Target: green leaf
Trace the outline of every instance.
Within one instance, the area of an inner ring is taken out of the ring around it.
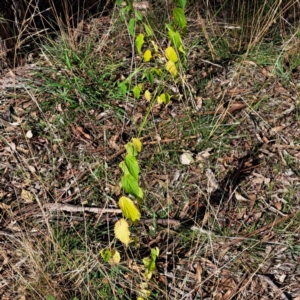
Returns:
[[[179,60],[178,59],[176,52],[173,47],[167,47],[165,51],[166,56],[168,59],[169,60],[173,62],[174,63],[175,63]]]
[[[141,215],[138,209],[132,200],[126,197],[122,196],[119,200],[118,204],[121,209],[123,214],[125,217],[133,222],[140,220]]]
[[[143,18],[143,16],[141,12],[137,10],[135,10],[135,16],[138,21],[141,21]]]
[[[166,24],[165,24],[169,32],[170,31],[175,32],[175,30],[173,26],[171,25],[173,24],[168,23]]]
[[[152,68],[151,71],[157,75],[160,76],[162,74],[162,70],[157,68]]]
[[[124,159],[126,165],[129,171],[129,175],[130,173],[137,181],[140,170],[136,157],[132,156],[126,155]]]
[[[124,174],[125,175],[130,174],[130,173],[124,161],[122,161],[121,163],[120,161],[119,167],[120,167]]]
[[[148,37],[152,37],[153,35],[153,31],[151,27],[145,23],[143,23],[145,30],[148,36]]]
[[[144,259],[142,260],[144,265],[146,268],[147,269],[148,269],[151,262],[151,258],[149,257],[144,257],[146,258],[142,258]]]
[[[157,102],[160,104],[165,103],[163,104],[168,104],[170,101],[170,95],[168,93],[165,93],[161,94],[161,95],[157,97]]]
[[[128,143],[124,146],[126,150],[128,155],[133,156],[137,156],[138,154],[138,153],[133,144],[133,143],[130,142]]]
[[[136,47],[139,54],[141,53],[141,50],[144,43],[144,36],[143,34],[139,34],[136,39],[135,42]]]
[[[107,249],[102,249],[100,252],[100,254],[102,258],[105,262],[109,262],[109,261],[111,257],[111,251]]]
[[[156,247],[152,249],[151,250],[151,255],[150,257],[146,257],[142,260],[144,265],[146,269],[145,275],[146,279],[150,280],[153,274],[156,270],[156,261],[159,254],[159,249],[160,248]]]
[[[128,174],[123,176],[121,182],[122,186],[126,192],[140,199],[144,198],[143,197],[143,192],[141,188],[139,187],[138,182],[132,175]]]
[[[156,248],[152,248],[151,251],[151,257],[156,259],[159,255],[159,251],[160,252],[158,247],[154,247]]]
[[[155,259],[151,259],[150,262],[149,267],[148,265],[148,269],[150,272],[154,272],[156,269],[156,257]]]
[[[135,19],[133,18],[132,17],[129,21],[128,25],[128,29],[130,34],[133,38],[134,35],[135,27]]]
[[[116,5],[119,6],[122,4],[123,0],[116,0]]]
[[[186,4],[186,0],[175,0],[176,5],[182,8],[183,10],[185,8]]]
[[[167,28],[169,29],[168,34],[172,44],[174,47],[184,54],[185,54],[185,51],[184,51],[181,39],[181,37],[178,31],[174,31],[172,25],[168,24]]]
[[[119,85],[119,89],[122,95],[125,96],[126,96],[127,92],[128,89],[127,84],[126,82],[121,82]]]
[[[132,89],[134,97],[137,99],[141,98],[140,97],[141,89],[139,85],[135,85],[137,86],[133,86],[135,87]]]
[[[153,84],[154,82],[154,77],[152,73],[148,73],[147,79],[149,82],[149,83]]]
[[[150,264],[148,266],[148,270],[152,272],[156,270],[156,260],[159,255],[159,248],[157,247],[151,249],[151,257]]]
[[[147,70],[145,70],[143,74],[142,79],[147,78],[147,79],[149,82],[150,83],[154,83],[154,77],[151,71]]]
[[[120,19],[124,20],[124,15],[128,14],[129,15],[131,13],[132,9],[132,4],[131,6],[130,4],[126,6],[121,9],[122,16],[121,16],[122,18]]]
[[[182,44],[181,38],[179,32],[177,31],[169,31],[168,34],[172,44],[178,49]]]
[[[179,51],[185,55],[186,54],[183,48],[183,45],[180,45],[178,49]]]
[[[184,11],[182,8],[178,8],[178,7],[173,10],[173,15],[176,22],[179,26],[181,30],[183,30],[185,29],[187,25],[187,21],[185,16]]]

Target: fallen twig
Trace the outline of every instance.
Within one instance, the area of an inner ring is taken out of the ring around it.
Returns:
[[[53,211],[58,211],[77,212],[90,212],[98,214],[109,213],[114,213],[118,214],[122,213],[122,209],[104,208],[93,207],[77,206],[68,204],[54,203],[47,203],[49,204],[44,204],[42,207],[45,209],[47,209],[52,212]]]
[[[91,207],[77,206],[68,204],[54,203],[50,203],[43,205],[43,208],[48,210],[52,212],[55,211],[79,212],[90,212],[98,214],[109,213],[113,213],[118,214],[122,213],[122,209],[113,209],[103,208]],[[160,225],[177,226],[178,226],[182,223],[178,220],[172,219],[142,219],[141,218],[140,223],[144,224],[148,224],[155,223]]]

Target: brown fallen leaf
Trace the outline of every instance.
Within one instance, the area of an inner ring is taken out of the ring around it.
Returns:
[[[76,130],[82,134],[85,138],[91,140],[92,138],[89,134],[85,133],[83,128],[80,126],[76,126]]]
[[[202,275],[203,269],[200,262],[199,261],[196,268],[196,272],[195,277],[197,285],[201,284],[202,280]]]
[[[32,203],[34,201],[34,197],[32,193],[26,190],[22,189],[21,196],[22,199],[27,203]]]

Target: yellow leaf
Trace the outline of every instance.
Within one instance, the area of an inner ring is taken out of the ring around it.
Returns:
[[[151,291],[149,290],[149,286],[147,282],[142,282],[140,285],[139,296],[142,297],[143,300],[144,298],[147,299],[151,296]]]
[[[144,62],[149,62],[152,56],[152,54],[150,50],[146,50],[143,57],[144,58]]]
[[[129,219],[133,222],[140,219],[140,215],[141,216],[139,211],[135,205],[132,200],[126,197],[122,196],[119,200],[118,204],[122,211],[125,217]]]
[[[132,141],[133,145],[137,152],[141,152],[142,148],[142,141],[141,143],[140,139],[136,138],[132,138]]]
[[[157,102],[160,104],[165,103],[163,104],[168,104],[170,101],[170,95],[168,93],[165,93],[161,94],[161,95],[157,97]]]
[[[172,63],[176,63],[178,60],[178,58],[176,52],[173,47],[169,47],[168,48],[167,47],[165,51],[166,57],[169,59],[167,60],[174,62]]]
[[[155,53],[159,52],[158,51],[158,45],[152,40],[151,42],[154,48]]]
[[[145,99],[148,101],[152,100],[151,99],[151,92],[150,94],[149,90],[146,90],[144,94]]]
[[[176,66],[174,62],[172,61],[168,61],[165,66],[167,71],[173,75],[176,76],[178,74]]]
[[[120,254],[116,249],[112,249],[111,252],[111,256],[110,263],[113,264],[117,264],[119,263],[121,259]]]
[[[128,246],[129,242],[131,241],[130,236],[129,226],[126,220],[123,218],[116,222],[114,229],[115,235],[117,239],[118,239],[127,246]]]
[[[21,197],[26,203],[32,203],[34,199],[33,194],[28,191],[27,191],[23,189],[22,188]]]
[[[146,280],[150,280],[153,274],[153,272],[148,270],[146,270],[144,274]]]

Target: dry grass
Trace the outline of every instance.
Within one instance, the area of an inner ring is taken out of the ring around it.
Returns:
[[[299,95],[299,54],[289,49],[299,45],[299,28],[290,21],[300,7],[298,1],[278,1],[250,2],[240,1],[210,2],[204,1],[187,9],[190,26],[184,40],[188,53],[187,81],[178,88],[184,99],[166,107],[154,104],[150,110],[146,100],[137,101],[128,93],[125,102],[115,83],[136,70],[139,64],[119,17],[119,10],[114,10],[110,20],[102,16],[92,22],[81,22],[74,30],[74,12],[65,8],[68,21],[64,26],[56,10],[52,12],[60,31],[59,38],[50,37],[46,46],[37,44],[41,51],[36,61],[14,69],[12,84],[10,72],[3,76],[2,98],[6,101],[1,107],[1,227],[1,281],[4,299],[109,299],[134,299],[143,295],[142,290],[151,291],[150,299],[286,299],[298,296],[299,252],[299,173],[298,109]],[[118,209],[116,203],[120,194],[119,181],[121,173],[118,166],[123,154],[123,146],[141,130],[144,149],[140,156],[142,184],[146,197],[142,210],[143,220],[131,229],[135,241],[127,249],[114,239],[113,229],[118,213],[106,213],[103,209]],[[160,249],[156,275],[145,285],[143,260],[155,246]],[[43,12],[37,10],[21,26],[16,52],[28,42],[26,34],[35,29],[34,19]],[[157,44],[163,49],[163,29],[156,19],[164,1],[148,11],[149,24],[156,29]],[[98,253],[106,248],[116,248],[121,254],[121,264],[106,264]],[[188,166],[180,164],[180,155],[188,150],[196,161]],[[49,209],[53,203],[72,205],[72,210]],[[274,46],[267,48],[272,35],[280,28],[282,35],[274,38]],[[39,40],[42,30],[28,35]],[[99,209],[96,215],[84,207]],[[23,78],[30,80],[34,75],[35,81],[28,84]],[[165,85],[176,85],[168,80]]]

